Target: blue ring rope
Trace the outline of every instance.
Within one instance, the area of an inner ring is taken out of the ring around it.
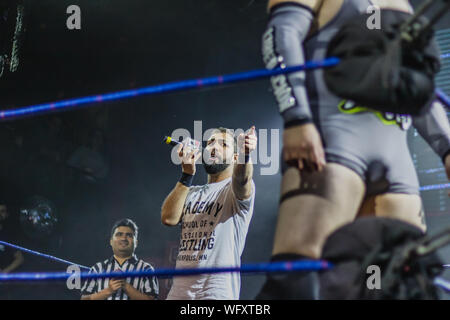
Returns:
[[[423,186],[419,188],[419,191],[423,191],[440,190],[445,190],[450,188],[450,183],[445,183],[447,184],[441,184],[429,185]]]
[[[443,289],[448,292],[450,292],[450,282],[446,280],[445,279],[440,277],[436,277],[434,280],[433,284]]]
[[[436,95],[438,100],[449,108],[450,108],[450,99],[441,89],[437,88],[435,91]]]
[[[185,269],[159,269],[142,271],[138,271],[99,273],[83,272],[78,274],[80,280],[85,279],[110,278],[123,278],[145,276],[165,277],[182,276],[189,276],[202,274],[228,273],[232,272],[250,275],[273,273],[279,273],[307,271],[317,271],[330,269],[334,267],[333,264],[323,260],[303,260],[301,261],[261,263],[251,264],[244,264],[239,267],[205,268]],[[16,282],[29,281],[63,281],[73,277],[74,273],[62,272],[54,272],[52,273],[18,273],[4,274],[0,273],[0,281]],[[85,269],[90,269],[90,268],[65,260],[15,245],[1,240],[0,244],[6,245],[11,247],[55,261],[71,265],[75,265]],[[436,278],[434,284],[450,293],[450,283],[442,278]],[[450,267],[450,265],[444,265],[445,268]]]
[[[39,113],[45,113],[61,109],[67,109],[82,105],[116,100],[143,95],[151,95],[197,88],[209,87],[252,80],[300,71],[311,70],[335,66],[341,61],[337,58],[333,57],[320,61],[310,61],[303,65],[269,70],[264,69],[219,76],[190,80],[181,81],[146,87],[138,89],[122,91],[111,93],[36,105],[9,110],[0,111],[0,119],[2,120]],[[254,273],[284,272],[314,270],[324,270],[333,267],[331,263],[324,261],[312,261],[305,261],[249,264],[238,267],[210,268],[182,269],[162,269],[137,272],[133,271],[118,273],[80,273],[80,278],[101,278],[105,277],[120,278],[143,276],[183,276],[207,273],[222,273],[229,272]],[[0,274],[0,280],[17,281],[56,280],[67,280],[71,275],[67,273],[16,273],[14,274]],[[86,269],[90,268],[46,254],[41,253],[2,241],[0,243],[17,249],[55,261],[80,267]],[[450,108],[450,100],[441,89],[436,89],[437,99]],[[448,58],[444,54],[442,58]]]
[[[84,269],[90,270],[89,269],[91,268],[81,265],[77,264],[73,262],[62,259],[46,254],[42,253],[29,249],[13,244],[4,241],[0,241],[0,244],[8,246],[25,252],[38,256],[51,260],[71,265],[77,265]]]
[[[333,57],[320,61],[311,61],[307,62],[303,65],[272,69],[273,70],[262,69],[237,73],[183,81],[173,82],[135,89],[97,95],[93,95],[80,98],[71,99],[60,101],[22,107],[9,110],[0,110],[0,120],[6,120],[18,117],[40,113],[42,114],[52,112],[58,110],[63,110],[87,104],[92,104],[140,96],[141,95],[152,95],[198,88],[202,88],[253,80],[301,71],[313,70],[335,66],[340,63],[340,59]]]
[[[82,272],[76,274],[77,278],[82,279],[115,278],[121,278],[149,276],[160,277],[187,276],[202,274],[233,273],[249,274],[294,272],[295,271],[317,271],[324,270],[334,267],[331,263],[319,260],[304,260],[300,261],[244,264],[239,267],[200,268],[173,269],[169,268],[164,268],[151,270],[141,271],[111,272],[94,273],[86,272]],[[57,281],[66,280],[74,276],[74,273],[66,272],[49,272],[47,273],[22,273],[0,274],[0,281]]]
[[[83,97],[22,107],[8,110],[0,110],[0,121],[36,114],[44,114],[56,111],[60,111],[85,105],[117,100],[145,95],[153,95],[179,91],[217,86],[233,83],[248,81],[301,71],[306,71],[336,66],[340,63],[340,59],[336,57],[331,57],[324,60],[307,62],[303,65],[294,66],[283,68],[276,68],[271,70],[261,69],[225,75],[173,82],[135,89]],[[446,106],[450,108],[449,98],[438,88],[436,91],[437,96]],[[441,57],[446,58],[446,54]]]
[[[182,276],[194,275],[208,273],[215,273],[238,272],[249,274],[250,273],[286,272],[293,271],[320,270],[324,270],[332,267],[331,263],[319,260],[305,260],[303,261],[272,263],[263,263],[242,265],[241,267],[205,268],[181,269],[163,269],[143,271],[130,271],[121,273],[109,272],[92,274],[94,273],[85,272],[80,273],[80,278],[102,278],[106,277],[121,278],[141,276],[157,276],[161,277]],[[67,279],[72,275],[64,272],[58,272],[54,273],[22,273],[0,274],[0,281],[25,281],[48,280],[62,280]],[[91,268],[77,264],[73,262],[65,260],[16,245],[4,241],[0,241],[1,244],[38,256],[51,260],[63,263],[69,265],[75,265],[90,271]]]

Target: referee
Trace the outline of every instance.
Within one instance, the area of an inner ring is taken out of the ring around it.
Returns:
[[[146,277],[142,276],[133,278],[111,279],[107,278],[89,279],[85,282],[81,290],[82,300],[153,300],[157,298],[159,289],[158,282],[156,277]],[[154,270],[151,265],[136,257],[134,253],[137,243],[138,227],[131,219],[124,219],[116,222],[112,228],[111,235],[110,244],[114,253],[112,257],[102,262],[98,262],[90,269],[89,273],[115,272],[138,271]]]

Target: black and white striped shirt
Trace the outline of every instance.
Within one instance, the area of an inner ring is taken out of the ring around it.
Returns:
[[[153,267],[149,264],[133,255],[130,259],[126,260],[121,266],[119,263],[113,256],[105,261],[96,263],[90,270],[89,273],[95,273],[112,272],[119,270],[123,272],[128,271],[142,271],[153,270]],[[129,283],[136,289],[145,294],[157,298],[159,291],[158,281],[156,277],[144,277],[142,276],[133,278],[129,277],[125,279]],[[87,279],[84,284],[81,290],[81,295],[88,295],[99,292],[107,288],[109,284],[109,278],[100,278],[96,279]],[[118,289],[112,296],[108,297],[108,300],[129,300],[129,298],[124,290]]]

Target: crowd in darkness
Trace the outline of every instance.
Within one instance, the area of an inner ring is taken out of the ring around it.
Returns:
[[[21,207],[30,197],[39,196],[50,200],[58,209],[59,220],[64,221],[64,216],[71,210],[69,206],[77,199],[86,195],[95,196],[96,191],[101,191],[101,186],[107,183],[110,171],[108,145],[107,140],[108,118],[107,110],[94,110],[64,114],[53,114],[48,116],[3,123],[0,127],[0,145],[2,151],[0,157],[0,240],[36,248],[36,239],[30,238],[21,226],[19,216]],[[31,260],[28,256],[0,245],[0,273],[25,271],[30,269]],[[12,291],[0,286],[0,298],[11,298]]]
[[[107,127],[105,121],[86,121],[92,113],[88,113],[84,119],[79,119],[78,123],[72,118],[61,115],[53,115],[40,118],[2,124],[0,128],[0,144],[2,148],[2,156],[0,160],[0,173],[2,190],[6,188],[11,190],[4,190],[11,197],[20,198],[38,193],[44,196],[55,198],[61,198],[74,182],[84,181],[100,182],[108,176],[108,165],[106,159],[107,155],[105,134]],[[22,199],[10,199],[14,201],[19,201]],[[100,118],[98,114],[94,119]]]

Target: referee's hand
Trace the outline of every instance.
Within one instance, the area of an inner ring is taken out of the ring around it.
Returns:
[[[118,290],[124,286],[125,280],[126,279],[111,279],[109,282],[108,288],[112,295],[114,293]]]

